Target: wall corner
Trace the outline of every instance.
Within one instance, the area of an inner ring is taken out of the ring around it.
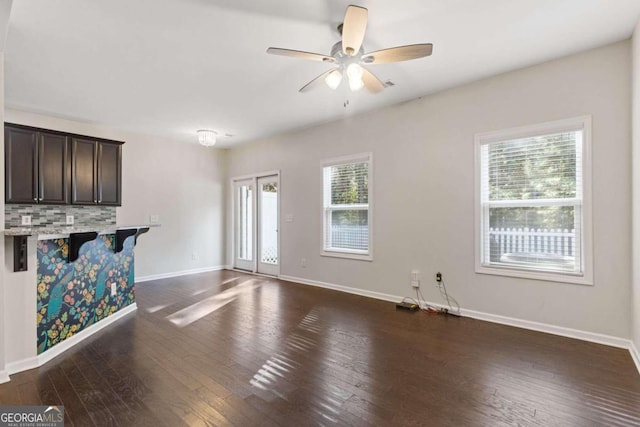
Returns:
[[[632,347],[640,348],[640,19],[632,36],[631,50],[632,60],[632,98],[632,138],[631,142],[632,156],[632,253],[631,300],[631,335]]]

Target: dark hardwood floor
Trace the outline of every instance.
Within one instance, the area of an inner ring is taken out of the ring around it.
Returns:
[[[204,425],[269,426],[340,425],[492,426],[513,425],[570,426],[607,426],[640,425],[640,378],[627,351],[595,344],[470,319],[397,311],[392,303],[286,282],[226,271],[137,284],[136,292],[139,310],[98,333],[42,367],[11,376],[12,381],[0,386],[0,404],[64,404],[67,426],[105,425],[155,426]]]

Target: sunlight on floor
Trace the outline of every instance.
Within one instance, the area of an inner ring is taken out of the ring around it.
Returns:
[[[198,290],[192,293],[191,296],[196,296],[211,290],[211,285],[206,287]],[[227,284],[238,280],[242,278],[240,277],[235,277],[230,279],[229,279],[222,282],[219,286],[222,286]]]
[[[256,372],[249,382],[253,386],[264,392],[268,392],[285,400],[295,399],[295,393],[283,391],[289,381],[294,381],[298,371],[302,372],[305,368],[293,359],[300,359],[302,355],[315,354],[314,350],[319,344],[316,338],[319,333],[323,331],[322,319],[313,309],[302,320],[296,327],[297,331],[289,335],[284,344],[286,349],[269,358]],[[330,384],[326,384],[327,389],[322,401],[317,401],[312,404],[312,410],[331,423],[335,423],[345,401],[345,392]],[[351,395],[347,392],[346,399]],[[303,360],[309,356],[302,356]]]
[[[149,313],[154,313],[163,309],[171,305],[172,304],[166,304],[162,305],[157,305],[152,307],[146,308],[146,311]]]
[[[232,288],[226,290],[218,294],[193,304],[166,317],[170,322],[179,327],[184,327],[214,312],[220,308],[236,300],[241,294],[250,292],[261,286],[261,280],[249,279]]]

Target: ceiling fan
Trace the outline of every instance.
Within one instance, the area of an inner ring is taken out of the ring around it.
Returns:
[[[385,89],[385,84],[363,65],[372,65],[398,62],[430,56],[434,47],[431,43],[407,45],[379,50],[364,54],[363,44],[368,18],[368,9],[353,5],[348,5],[343,22],[338,28],[343,40],[338,42],[332,47],[330,55],[326,55],[295,50],[269,47],[266,53],[335,64],[335,67],[323,73],[302,87],[299,91],[306,92],[325,83],[334,90],[339,86],[343,78],[343,73],[346,72],[351,91],[356,91],[365,86],[371,93],[377,93]]]

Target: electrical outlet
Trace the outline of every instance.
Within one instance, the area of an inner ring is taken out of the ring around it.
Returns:
[[[21,225],[32,225],[32,217],[29,215],[25,215],[21,216]]]
[[[419,271],[417,270],[413,270],[412,269],[410,278],[411,284],[411,286],[414,288],[419,288],[420,286],[419,275]]]
[[[294,222],[294,215],[292,214],[287,214],[285,217],[285,222],[292,223],[290,222]]]
[[[74,216],[72,215],[66,215],[66,225],[73,225],[74,223]]]
[[[151,224],[155,224],[159,223],[159,215],[155,214],[149,216],[149,223]]]
[[[197,259],[197,254],[196,252],[192,252],[191,259],[194,261],[198,260]]]
[[[301,258],[300,264],[302,268],[306,268],[307,264],[307,262],[306,258]]]
[[[116,283],[112,283],[111,286],[111,295],[112,297],[116,297],[117,295],[117,287]]]

